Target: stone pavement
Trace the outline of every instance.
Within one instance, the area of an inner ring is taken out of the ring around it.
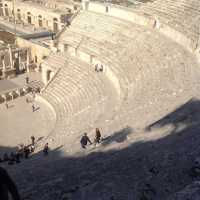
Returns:
[[[13,83],[15,82],[13,82],[9,80],[1,80],[0,83],[0,93],[6,91],[13,90],[20,87],[18,86],[20,85]]]
[[[0,104],[0,115],[1,129],[0,146],[15,147],[20,143],[24,143],[26,144],[30,142],[30,136],[33,135],[37,138],[46,136],[50,132],[53,127],[54,123],[54,114],[48,106],[41,102],[33,102],[38,111],[32,112],[32,103],[26,103],[26,96],[8,102],[9,108],[6,108],[5,104]],[[27,97],[31,99],[31,95]]]
[[[27,83],[26,82],[25,78],[28,76],[29,78],[29,82],[38,81],[42,82],[42,77],[40,72],[29,72],[31,73],[27,73],[21,74],[16,77],[12,79],[10,79],[10,81],[18,85],[23,86]]]

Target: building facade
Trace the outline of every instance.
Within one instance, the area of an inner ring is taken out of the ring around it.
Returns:
[[[29,1],[25,1],[25,2],[18,0],[2,0],[0,3],[0,16],[3,17],[8,18],[11,20],[15,21],[15,23],[19,23],[32,25],[37,28],[42,28],[56,32],[60,31],[68,21],[68,19],[72,14],[72,10],[69,8],[62,9],[58,8],[52,8],[46,7],[43,5],[37,4],[33,2]]]

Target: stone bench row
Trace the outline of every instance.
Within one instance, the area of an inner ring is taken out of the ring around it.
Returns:
[[[193,41],[191,42],[197,42],[198,37],[199,33],[199,26],[200,6],[199,2],[195,2],[193,5],[190,1],[180,1],[176,2],[172,1],[156,1],[154,2],[145,4],[139,8],[137,10],[141,12],[147,13],[153,16],[157,16],[161,21],[161,23],[163,22],[174,29],[185,35]]]
[[[105,99],[107,95],[105,91],[108,86],[103,82],[94,76],[94,70],[88,71],[89,66],[85,64],[83,68],[83,62],[80,63],[81,70],[75,72],[75,74],[69,72],[76,69],[74,60],[72,58],[68,60],[68,64],[62,72],[62,69],[55,79],[49,86],[46,90],[43,95],[54,107],[57,114],[57,121],[61,122],[57,124],[60,126],[66,127],[75,115],[79,116],[79,113],[83,113],[98,102]],[[81,85],[76,82],[73,84],[70,83],[75,80],[81,75],[79,82]],[[98,105],[99,109],[103,111],[104,104],[100,104],[102,105]],[[69,63],[72,63],[70,68]],[[67,93],[66,88],[68,88]],[[87,70],[87,73],[84,71]],[[63,79],[60,78],[63,77]],[[77,58],[76,61],[77,63]]]
[[[118,68],[125,68],[127,73],[125,74],[121,69],[121,72],[115,74],[120,74],[121,76],[130,77],[130,80],[134,78],[135,77],[130,75],[135,74],[137,69],[141,68],[141,66],[136,67],[130,67],[132,66],[139,65],[137,64],[141,62],[145,56],[146,57],[148,62],[144,64],[144,70],[146,66],[146,70],[145,74],[149,74],[149,76],[156,74],[155,71],[158,71],[159,67],[163,65],[169,65],[169,67],[176,65],[176,60],[174,60],[170,65],[170,62],[165,59],[165,55],[177,46],[176,51],[173,51],[175,52],[169,55],[170,60],[172,56],[177,54],[179,51],[180,47],[171,42],[171,49],[165,48],[163,48],[163,45],[166,45],[168,41],[166,41],[166,43],[159,45],[161,46],[156,47],[157,44],[160,44],[160,40],[156,39],[154,40],[156,41],[151,41],[149,42],[150,46],[148,47],[146,43],[147,49],[145,52],[145,46],[141,46],[141,60],[139,58],[137,63],[132,62],[131,65],[126,65],[126,64],[123,60],[123,56],[120,57],[120,54],[115,54],[117,55],[113,56],[115,47],[110,46],[110,50],[107,46],[104,47],[97,42],[95,42],[89,38],[86,43],[88,47],[84,46],[83,48],[84,43],[81,44],[79,48],[87,49],[92,55],[95,55],[103,61],[105,62],[110,59],[110,65],[108,65],[109,68],[115,65],[114,69],[112,70],[116,71],[116,63],[119,59],[122,62],[118,64]],[[156,58],[152,60],[152,57],[154,52],[153,51],[148,54],[146,54],[151,48],[156,49],[155,53],[160,53],[157,58]],[[159,60],[163,60],[163,59],[168,63],[158,63]],[[153,69],[151,69],[152,73],[148,73],[149,67],[153,66]],[[139,44],[146,40],[142,38],[140,42],[139,40]],[[184,54],[184,52],[182,56],[179,61],[183,60]],[[132,81],[132,85],[136,85],[135,82]],[[139,81],[137,81],[138,84],[142,83]],[[131,46],[135,46],[134,42]],[[139,88],[143,88],[142,84]],[[132,68],[132,71],[131,71],[127,70],[130,69]],[[126,55],[127,58],[130,55]],[[110,51],[107,50],[109,49]],[[93,52],[96,51],[95,53]]]

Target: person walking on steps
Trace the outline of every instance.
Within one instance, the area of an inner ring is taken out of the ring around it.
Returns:
[[[29,84],[29,77],[27,75],[25,79],[26,80],[26,84]]]
[[[35,106],[36,105],[32,104],[32,112],[35,112]]]
[[[15,184],[8,174],[6,170],[4,168],[0,167],[0,200],[7,200],[11,199],[9,197],[9,193],[12,197],[12,200],[20,200],[20,196],[18,192],[17,188]]]
[[[87,135],[87,133],[83,133],[85,134],[81,137],[80,144],[81,142],[81,147],[85,149],[87,144],[88,144],[88,141],[91,145],[92,143]]]
[[[94,141],[95,145],[98,143],[100,143],[101,139],[101,134],[99,128],[96,128],[95,133],[95,137]]]
[[[33,136],[31,136],[31,144],[34,145],[35,145],[35,137]]]
[[[28,159],[30,154],[30,150],[28,146],[25,146],[24,149],[24,153],[25,159]]]
[[[49,143],[46,143],[43,150],[44,155],[47,156],[48,154],[49,149],[48,144]]]

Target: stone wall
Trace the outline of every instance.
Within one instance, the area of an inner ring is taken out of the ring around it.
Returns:
[[[87,1],[83,1],[82,4],[83,9],[90,11],[96,12],[109,15],[115,17],[128,21],[141,25],[153,27],[154,21],[153,19],[140,15],[135,14],[132,9],[129,9],[121,6],[109,4],[104,4],[91,2]]]
[[[188,38],[182,33],[177,31],[171,27],[166,24],[163,24],[159,22],[159,26],[154,24],[158,23],[156,19],[149,15],[144,15],[134,12],[134,9],[130,8],[123,7],[118,5],[115,5],[107,3],[103,4],[104,3],[91,2],[87,0],[83,1],[82,2],[82,9],[90,11],[105,14],[110,16],[119,18],[123,20],[129,21],[136,24],[152,28],[156,28],[157,29],[163,34],[180,44],[184,47],[191,52],[195,52],[194,51],[196,47],[192,45],[192,41]]]

